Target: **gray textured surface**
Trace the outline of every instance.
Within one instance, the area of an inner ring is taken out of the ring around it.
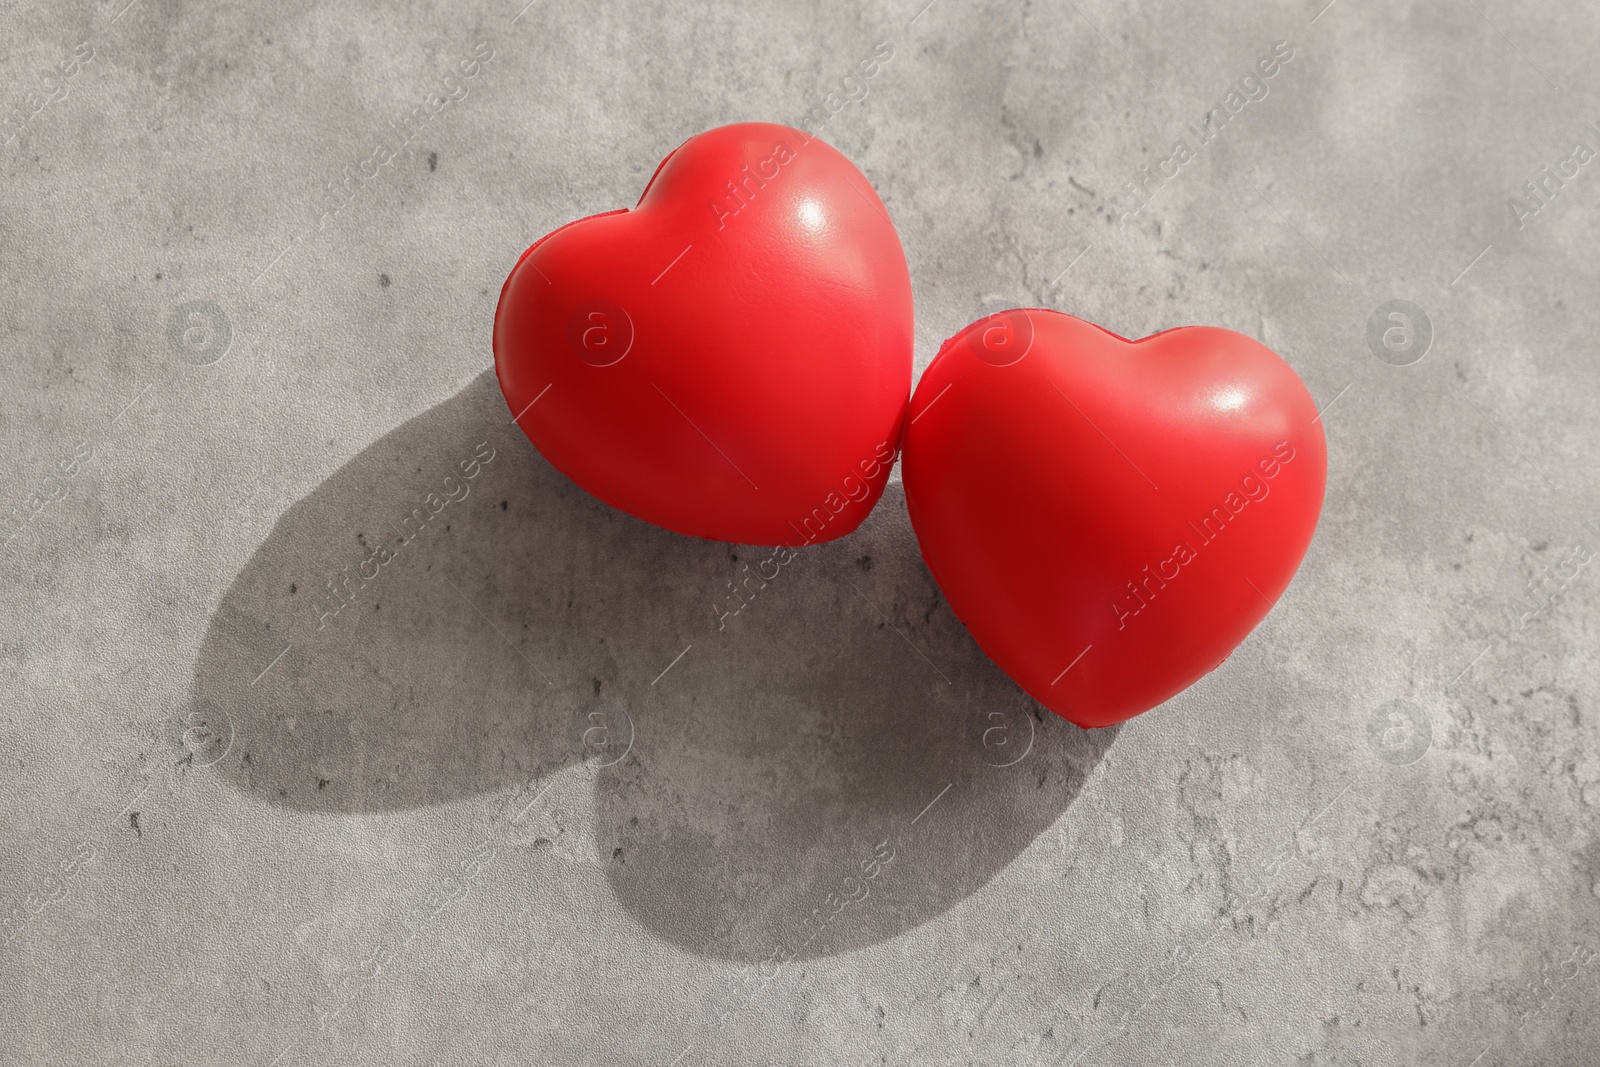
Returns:
[[[886,1063],[1590,1065],[1600,1058],[1600,755],[1596,754],[1595,401],[1600,172],[1585,164],[1521,225],[1507,198],[1599,137],[1593,7],[1514,0],[1156,3],[707,4],[260,4],[72,2],[0,8],[0,101],[32,117],[0,128],[0,431],[4,495],[0,756],[0,1062],[57,1064]],[[493,299],[516,254],[561,221],[633,202],[659,157],[697,130],[740,118],[796,122],[883,39],[895,57],[823,131],[874,180],[902,232],[918,297],[918,367],[987,300],[1060,307],[1132,336],[1195,321],[1244,330],[1284,354],[1327,410],[1330,486],[1317,540],[1287,597],[1223,667],[1161,710],[1092,737],[1045,717],[975,650],[919,563],[896,484],[860,533],[797,559],[721,632],[711,606],[766,553],[674,538],[601,507],[547,468],[510,424],[487,369]],[[318,593],[483,443],[494,458],[320,630]],[[1295,57],[1135,215],[1124,192],[1280,40]],[[1396,298],[1422,307],[1434,334],[1421,362],[1395,367],[1368,350],[1368,316]],[[494,52],[401,150],[396,126],[480,40]],[[325,186],[391,147],[337,213]]]

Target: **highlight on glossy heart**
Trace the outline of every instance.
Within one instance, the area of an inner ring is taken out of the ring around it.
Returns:
[[[617,508],[673,531],[730,542],[784,547],[831,540],[855,530],[880,497],[894,460],[910,393],[913,328],[909,273],[897,234],[873,187],[848,159],[824,142],[788,127],[752,122],[718,128],[692,137],[662,161],[635,208],[579,219],[543,237],[522,255],[503,286],[492,335],[497,375],[513,416],[542,455],[580,486]]]
[[[1221,663],[1282,596],[1308,547],[1321,509],[1326,475],[1326,444],[1314,402],[1295,372],[1275,353],[1249,337],[1217,327],[1186,326],[1132,341],[1060,312],[1014,308],[973,323],[946,342],[918,384],[902,449],[908,510],[924,559],[954,611],[989,657],[1040,703],[1082,727],[1119,723],[1172,697]]]

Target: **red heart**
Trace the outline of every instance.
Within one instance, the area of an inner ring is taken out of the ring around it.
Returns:
[[[1308,546],[1323,502],[1327,450],[1315,404],[1294,371],[1273,352],[1246,336],[1215,327],[1183,327],[1132,342],[1071,316],[1044,310],[1012,310],[974,323],[946,342],[918,385],[904,445],[904,492],[925,560],[952,608],[987,654],[1034,698],[1081,727],[1105,726],[1128,719],[1171,697],[1220,664],[1283,594]]]
[[[493,332],[497,374],[510,409],[539,452],[577,484],[617,508],[673,531],[731,542],[777,546],[829,540],[851,532],[871,510],[886,484],[910,395],[913,324],[909,273],[897,234],[870,184],[844,156],[825,143],[786,126],[754,123],[721,127],[691,138],[663,160],[635,208],[593,216],[562,226],[530,247],[511,271],[500,298]]]

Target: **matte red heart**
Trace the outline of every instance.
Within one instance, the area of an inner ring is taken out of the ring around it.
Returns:
[[[511,412],[540,452],[577,484],[617,508],[676,532],[746,544],[793,545],[842,537],[864,520],[886,485],[910,394],[913,323],[909,273],[897,234],[871,185],[843,155],[823,142],[786,126],[753,123],[721,127],[693,137],[663,160],[636,207],[573,221],[536,242],[517,262],[503,288],[493,329],[496,370]]]
[[[1067,314],[1015,309],[974,323],[945,343],[917,387],[904,446],[904,479],[909,512],[926,562],[954,611],[987,654],[1034,698],[1079,726],[1096,727],[1121,722],[1168,699],[1223,662],[1285,591],[1310,542],[1325,494],[1326,444],[1314,402],[1293,370],[1273,352],[1246,336],[1214,327],[1183,327],[1132,342]]]

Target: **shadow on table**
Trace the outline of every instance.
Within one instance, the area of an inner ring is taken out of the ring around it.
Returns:
[[[837,953],[897,935],[944,912],[982,886],[1061,816],[1114,738],[1114,730],[1084,732],[1040,709],[984,657],[944,603],[920,559],[897,483],[858,532],[779,564],[770,551],[673,535],[600,504],[547,464],[512,424],[491,372],[375,442],[286,512],[223,597],[199,653],[187,738],[191,753],[236,788],[289,809],[341,813],[399,810],[492,794],[519,799],[552,772],[593,777],[593,854],[625,908],[655,934],[703,955],[761,962],[783,944],[799,958]]]

